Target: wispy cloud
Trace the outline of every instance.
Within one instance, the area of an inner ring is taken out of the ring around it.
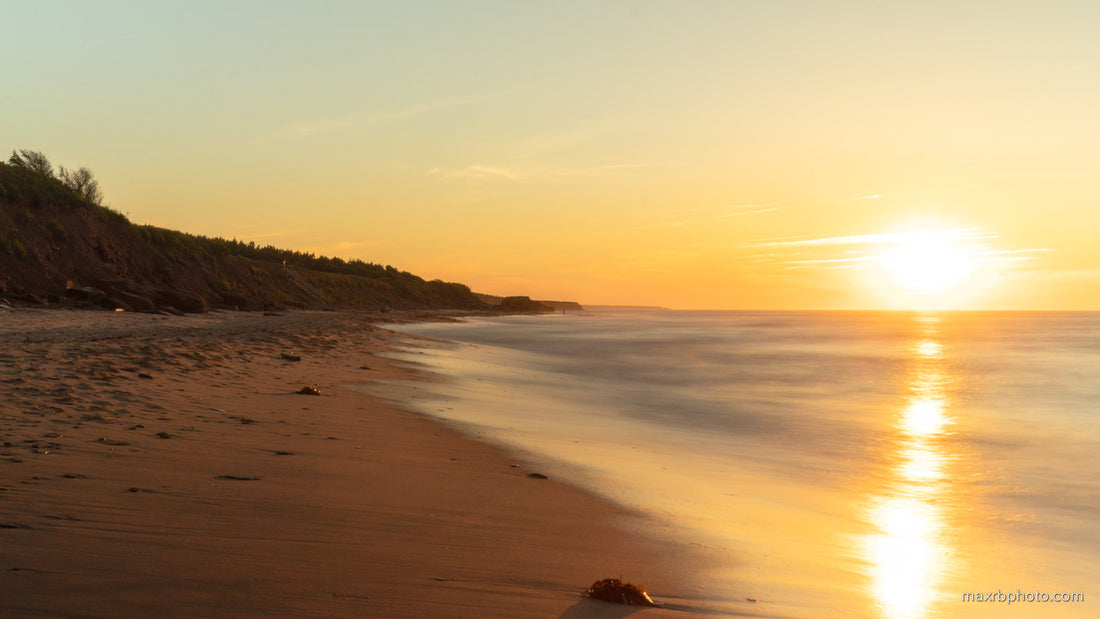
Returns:
[[[977,228],[960,228],[930,231],[926,230],[915,230],[899,232],[815,238],[784,237],[777,239],[766,239],[744,243],[750,247],[787,246],[859,245],[889,244],[903,242],[918,234],[934,233],[946,240],[955,241],[966,240],[995,239],[996,235],[985,233]]]
[[[766,249],[771,251],[752,255],[759,261],[782,265],[788,268],[831,267],[847,268],[862,262],[878,261],[883,248],[909,243],[922,236],[933,235],[936,239],[963,246],[973,260],[983,262],[1009,263],[1035,260],[1039,254],[1055,251],[1049,248],[996,249],[991,244],[999,235],[977,228],[957,228],[953,229],[923,230],[811,238],[801,237],[786,237],[756,240],[743,243],[742,247],[748,249]]]
[[[886,194],[871,194],[862,196],[850,198],[834,200],[833,203],[846,203],[878,199],[885,197]]]
[[[412,118],[448,108],[472,104],[491,98],[487,95],[472,97],[451,97],[417,104],[404,108],[381,113],[373,112],[355,112],[286,125],[260,140],[284,140],[310,137],[332,132],[359,129]]]
[[[725,218],[737,217],[756,214],[761,214],[786,209],[786,206],[776,206],[766,205],[754,208],[746,208],[746,209],[714,216],[714,218],[720,219]]]
[[[858,256],[854,257],[842,258],[820,259],[779,261],[778,264],[789,265],[789,268],[806,268],[816,266],[824,265],[848,267],[858,263],[867,261],[873,258],[870,256]]]
[[[1028,261],[1037,259],[1037,254],[1054,252],[1056,250],[1049,248],[1031,248],[1029,249],[1005,250],[989,250],[979,251],[974,253],[974,258],[979,261],[1000,262],[1013,262]]]

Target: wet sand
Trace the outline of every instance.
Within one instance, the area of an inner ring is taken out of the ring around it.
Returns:
[[[555,480],[553,470],[535,470],[496,447],[474,441],[434,421],[388,405],[353,387],[401,374],[375,354],[388,347],[391,334],[371,324],[378,316],[326,312],[226,313],[184,317],[98,312],[8,310],[0,312],[0,585],[0,615],[7,617],[257,617],[624,617],[687,617],[704,610],[695,600],[704,596],[689,583],[698,558],[685,546],[643,534],[644,518]],[[581,600],[579,593],[596,579],[619,577],[645,586],[667,608],[646,610]],[[321,396],[296,394],[304,385],[320,389]]]

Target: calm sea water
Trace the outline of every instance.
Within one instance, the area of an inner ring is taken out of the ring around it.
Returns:
[[[726,561],[709,569],[700,598],[732,615],[787,617],[1100,617],[1100,313],[826,313],[620,311],[401,325],[399,331],[449,342],[425,346],[413,343],[393,355],[439,380],[387,387],[393,399],[527,454],[553,474],[654,516],[662,533],[704,545]],[[1053,601],[1066,594],[1084,594],[1084,601]]]

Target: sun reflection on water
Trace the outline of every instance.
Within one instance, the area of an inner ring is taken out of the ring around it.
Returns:
[[[936,342],[927,340],[917,343],[916,350],[919,355],[925,357],[939,357],[942,351],[942,345]]]
[[[896,470],[902,478],[915,482],[932,482],[942,479],[944,460],[943,455],[934,450],[918,445],[913,445],[900,455],[902,460]]]
[[[909,399],[898,413],[893,429],[889,481],[885,492],[873,502],[867,517],[876,531],[866,539],[867,558],[871,565],[872,593],[887,619],[913,619],[926,616],[940,576],[946,568],[949,549],[944,541],[945,501],[941,501],[950,490],[949,455],[940,439],[952,421],[949,415],[949,380],[943,357],[943,347],[937,340],[937,321],[932,317],[924,316],[919,319],[922,324],[921,338],[912,346],[911,370],[907,384]]]
[[[901,420],[899,429],[904,433],[917,438],[934,436],[940,434],[948,421],[944,412],[945,401],[926,396],[917,396],[904,412]]]

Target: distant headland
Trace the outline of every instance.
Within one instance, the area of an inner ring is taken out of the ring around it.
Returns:
[[[350,308],[384,311],[395,309],[451,309],[481,311],[531,312],[584,309],[576,303],[538,302],[525,297],[499,297],[475,294],[464,284],[425,279],[389,266],[329,257],[233,239],[211,238],[129,221],[126,216],[103,205],[103,193],[90,170],[56,170],[42,152],[20,150],[0,165],[0,298],[7,302],[44,306],[98,308],[144,312],[201,313],[211,309]]]

